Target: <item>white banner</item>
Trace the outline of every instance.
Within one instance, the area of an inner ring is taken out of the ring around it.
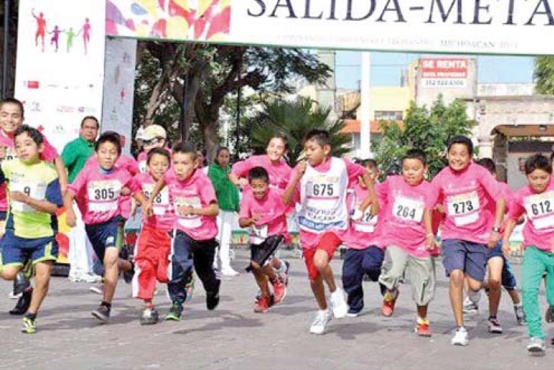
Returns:
[[[179,40],[190,40],[231,43],[345,49],[456,53],[476,53],[538,55],[547,54],[554,55],[554,44],[547,41],[554,39],[554,29],[553,2],[546,0],[326,0],[169,0],[149,1],[107,0],[106,29],[108,34],[116,36]]]
[[[106,42],[105,76],[104,83],[104,100],[102,112],[102,131],[112,130],[117,132],[125,137],[124,153],[129,155],[132,141],[132,130],[133,108],[135,69],[137,41],[130,39],[116,39],[108,38]]]
[[[77,137],[81,119],[87,115],[93,115],[99,118],[101,114],[104,59],[105,23],[105,2],[96,0],[20,0],[19,5],[19,17],[15,97],[25,103],[25,122],[36,127],[41,127],[50,142],[61,152],[65,144]]]

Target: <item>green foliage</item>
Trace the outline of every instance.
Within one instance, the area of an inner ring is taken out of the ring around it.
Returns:
[[[537,93],[541,94],[550,95],[554,95],[554,57],[550,56],[541,56],[535,58],[535,62],[534,77],[536,81],[536,85],[535,89]]]
[[[331,109],[318,107],[310,98],[299,98],[294,101],[289,101],[277,99],[264,102],[262,111],[252,120],[250,140],[251,147],[258,153],[264,152],[268,142],[273,135],[278,134],[285,135],[289,141],[289,164],[294,165],[303,150],[302,141],[305,135],[312,129],[323,129],[328,130],[331,136],[332,156],[340,156],[350,151],[350,137],[342,133],[344,126],[344,121],[330,118]]]
[[[375,158],[381,168],[381,173],[395,172],[400,169],[400,160],[408,149],[415,148],[423,150],[427,156],[430,176],[433,176],[446,165],[444,154],[448,140],[453,136],[460,135],[470,136],[472,128],[476,123],[467,119],[465,103],[457,100],[446,106],[440,96],[429,111],[425,106],[419,107],[412,102],[404,120],[402,128],[397,122],[381,122],[383,133],[381,141],[373,144]]]

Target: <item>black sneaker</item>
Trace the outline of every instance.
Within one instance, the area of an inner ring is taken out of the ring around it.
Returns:
[[[174,301],[169,311],[165,317],[166,322],[167,321],[180,321],[183,309],[183,304],[177,301]]]
[[[547,323],[551,323],[554,322],[554,306],[549,306],[547,310],[546,311],[545,316],[545,320]]]
[[[128,261],[131,263],[131,270],[125,271],[123,271],[123,278],[126,284],[131,284],[135,273],[135,266],[133,262],[132,261]]]
[[[31,300],[33,289],[31,286],[24,291],[13,309],[9,311],[9,314],[14,315],[23,315],[28,311],[31,301]]]
[[[140,319],[140,324],[143,325],[153,325],[157,323],[159,319],[159,314],[157,310],[153,308],[151,309],[144,309],[143,313]]]
[[[30,281],[27,277],[23,271],[19,271],[16,276],[16,278],[13,282],[13,296],[18,296],[18,295],[23,293],[26,289],[30,287]]]
[[[102,322],[108,322],[110,317],[110,313],[111,309],[110,308],[106,306],[101,304],[97,309],[91,312],[92,316],[93,316]]]
[[[221,282],[221,280],[215,280],[217,281],[217,285],[215,291],[206,292],[206,305],[208,310],[213,310],[218,306],[220,299],[219,293]]]

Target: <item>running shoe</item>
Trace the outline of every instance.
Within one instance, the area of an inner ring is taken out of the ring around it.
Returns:
[[[31,286],[24,291],[13,309],[9,311],[9,314],[14,315],[24,315],[27,311],[29,308],[31,301],[33,289]]]
[[[545,320],[547,323],[551,323],[554,322],[554,308],[553,306],[549,306],[545,313]]]
[[[286,296],[287,292],[287,288],[285,284],[278,279],[275,280],[277,281],[273,282],[272,281],[274,296],[274,304],[276,304],[282,302]]]
[[[503,330],[497,318],[492,318],[492,317],[488,319],[488,329],[490,333],[498,334],[502,334]]]
[[[183,307],[181,303],[177,301],[174,301],[171,306],[169,312],[166,314],[165,319],[167,321],[180,321],[183,309]]]
[[[333,314],[335,318],[344,318],[348,311],[348,306],[345,299],[343,290],[337,287],[335,291],[331,293],[330,301]]]
[[[110,318],[110,313],[111,309],[105,305],[101,304],[102,305],[99,305],[97,309],[96,309],[91,312],[92,316],[104,323],[108,322]]]
[[[540,355],[544,354],[545,350],[546,350],[544,340],[540,338],[535,337],[531,337],[529,343],[527,346],[527,349],[530,355]]]
[[[257,299],[255,304],[254,311],[256,313],[265,313],[268,311],[269,307],[269,297],[261,297]]]
[[[399,294],[399,290],[395,289],[394,291],[389,291],[388,289],[384,296],[381,309],[382,314],[386,317],[389,317],[393,315],[396,300],[397,300]]]
[[[416,332],[418,336],[425,337],[430,337],[432,334],[430,330],[429,324],[429,320],[422,320],[418,318],[417,322],[416,323],[415,332]]]
[[[516,318],[517,321],[519,325],[526,325],[526,319],[525,314],[523,308],[521,304],[517,304],[519,305],[514,305],[514,310]]]
[[[157,310],[153,308],[148,308],[144,309],[143,313],[140,319],[140,324],[143,325],[152,325],[156,324],[159,320],[159,314]]]
[[[37,331],[36,320],[31,318],[27,316],[26,316],[24,317],[23,318],[23,325],[21,331],[22,333],[29,334],[35,334]]]
[[[467,330],[463,327],[459,327],[456,331],[454,336],[451,340],[451,344],[454,345],[460,346],[464,346],[468,345],[468,334]]]
[[[310,333],[318,335],[324,334],[326,329],[327,324],[329,323],[332,318],[332,313],[328,309],[326,310],[320,310],[317,312],[315,317],[311,325],[310,329]]]

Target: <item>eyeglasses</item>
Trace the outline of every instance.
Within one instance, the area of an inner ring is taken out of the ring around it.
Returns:
[[[155,138],[148,140],[143,140],[143,146],[148,146],[156,144],[165,140],[164,138],[160,137],[155,137]]]

